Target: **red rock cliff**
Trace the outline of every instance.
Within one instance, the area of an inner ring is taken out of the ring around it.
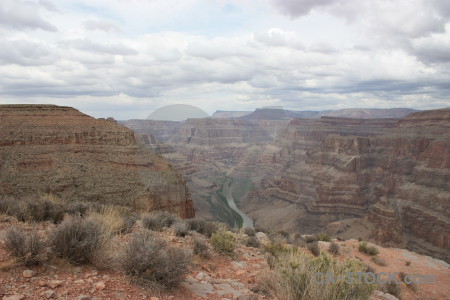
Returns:
[[[148,209],[163,209],[171,211],[184,218],[195,216],[192,200],[182,177],[160,156],[137,145],[132,131],[113,122],[92,118],[72,108],[52,105],[0,105],[0,195],[4,194],[19,196],[43,193],[53,193],[69,201],[95,201],[133,206]]]

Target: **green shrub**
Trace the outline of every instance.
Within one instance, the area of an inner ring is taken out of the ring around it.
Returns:
[[[329,247],[329,251],[331,254],[338,255],[340,254],[340,248],[339,244],[338,244],[335,242],[331,242],[330,246]]]
[[[366,242],[361,242],[359,245],[359,252],[360,252],[373,256],[377,255],[379,252],[377,248],[373,246],[368,246]]]
[[[309,243],[308,242],[307,247],[314,256],[319,256],[321,251],[320,250],[320,246],[319,248],[318,242],[312,242],[314,243]]]
[[[72,217],[63,221],[60,225],[56,227],[51,236],[51,242],[52,248],[56,256],[68,259],[71,262],[77,264],[90,263],[94,263],[97,255],[99,255],[111,239],[110,232],[106,227],[99,219],[91,218]]]
[[[6,248],[11,254],[17,258],[27,266],[37,265],[43,262],[42,252],[47,244],[44,239],[40,237],[38,233],[34,230],[29,233],[25,232],[22,228],[14,227],[9,229],[6,233],[6,237],[5,242]]]
[[[210,241],[211,244],[216,251],[223,253],[231,253],[234,251],[236,239],[232,233],[225,231],[219,231],[217,232],[212,234]]]
[[[191,260],[190,255],[182,249],[168,246],[165,241],[158,237],[151,231],[145,230],[134,234],[133,235],[130,242],[126,245],[124,254],[121,260],[121,266],[126,273],[145,285],[149,285],[156,283],[166,287],[175,287],[183,280],[183,276],[187,273]]]
[[[193,253],[203,258],[205,258],[209,257],[209,248],[207,243],[204,238],[196,237],[193,241]]]
[[[262,291],[269,295],[271,299],[275,298],[281,300],[321,300],[350,299],[368,299],[376,288],[376,285],[367,284],[363,279],[361,282],[355,280],[350,283],[345,282],[345,276],[349,273],[353,274],[353,278],[357,278],[357,272],[362,272],[365,268],[359,261],[351,259],[341,263],[327,254],[316,257],[309,256],[300,251],[291,251],[279,255],[275,259],[272,270],[265,273],[258,279],[259,285]],[[335,282],[324,280],[329,272],[334,276]],[[316,274],[320,274],[318,278]]]

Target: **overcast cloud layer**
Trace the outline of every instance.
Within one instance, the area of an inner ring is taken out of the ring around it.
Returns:
[[[288,109],[314,110],[361,107],[433,109],[450,106],[450,0],[279,0],[69,0],[63,1],[39,0],[0,0],[0,103],[50,103],[73,106],[86,113],[99,117],[113,116],[118,119],[144,118],[157,108],[168,104],[183,103],[195,105],[211,113],[217,110],[251,110],[263,106],[283,106]]]

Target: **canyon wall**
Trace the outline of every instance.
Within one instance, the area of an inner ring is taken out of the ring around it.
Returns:
[[[131,206],[143,209],[162,209],[172,211],[185,218],[194,216],[194,209],[192,199],[183,179],[162,157],[138,145],[135,140],[134,133],[129,129],[107,120],[98,120],[81,113],[73,108],[50,105],[0,105],[0,194],[18,197],[50,193],[68,201],[94,201]]]
[[[272,144],[264,149],[248,150],[260,152],[256,155],[248,154],[234,170],[241,176],[251,176],[257,187],[245,200],[240,202],[241,207],[259,225],[308,233],[327,230],[332,234],[355,238],[355,227],[360,226],[360,236],[385,245],[407,247],[416,251],[449,260],[450,238],[450,108],[410,114],[406,119],[352,119],[323,117],[318,120],[294,119]],[[256,174],[262,170],[263,174]]]
[[[221,219],[216,211],[224,211],[228,208],[214,197],[221,188],[225,176],[236,182],[250,182],[235,201],[240,209],[253,219],[255,225],[276,230],[280,229],[305,233],[327,231],[331,234],[348,238],[362,238],[386,245],[407,248],[447,260],[450,246],[450,164],[450,109],[436,110],[412,113],[402,119],[365,119],[330,117],[322,117],[318,119],[285,119],[286,115],[276,111],[257,111],[240,119],[194,119],[179,123],[171,137],[160,143],[153,136],[157,136],[161,125],[141,127],[141,132],[146,134],[148,143],[160,150],[169,161],[184,174],[193,193],[201,217]]]

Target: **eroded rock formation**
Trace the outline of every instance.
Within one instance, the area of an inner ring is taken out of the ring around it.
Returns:
[[[182,217],[194,217],[194,209],[191,197],[183,179],[162,157],[137,145],[132,131],[111,121],[92,118],[72,108],[52,105],[0,105],[0,195],[9,195],[18,196],[51,193],[69,201],[96,201],[138,207],[146,209],[163,209],[175,212]]]
[[[413,113],[402,119],[364,119],[329,117],[285,120],[265,112],[247,116],[242,119],[197,119],[179,123],[172,137],[165,140],[173,149],[165,154],[177,169],[183,170],[198,203],[201,216],[210,217],[211,207],[221,204],[210,199],[211,194],[220,189],[221,172],[237,180],[244,179],[252,181],[252,189],[235,200],[241,210],[251,217],[257,226],[309,233],[327,230],[332,234],[356,238],[360,236],[384,245],[408,248],[448,260],[448,250],[450,246],[450,108]],[[148,135],[158,135],[160,130],[158,124],[154,130],[150,125],[140,131]],[[395,115],[409,112],[402,109],[387,112]],[[382,112],[373,110],[371,114]]]

